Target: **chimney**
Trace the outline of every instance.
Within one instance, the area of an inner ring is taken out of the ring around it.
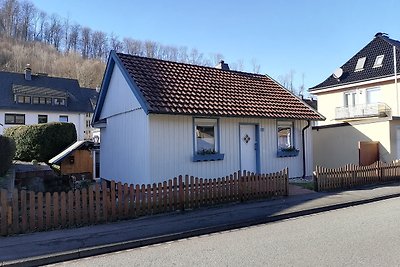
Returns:
[[[215,67],[219,69],[226,70],[230,70],[229,67],[229,65],[222,60],[215,66]]]
[[[30,64],[27,64],[25,68],[25,80],[30,80],[32,79],[31,75],[31,71]]]

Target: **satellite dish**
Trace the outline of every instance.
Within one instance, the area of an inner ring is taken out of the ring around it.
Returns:
[[[342,68],[340,68],[336,69],[333,73],[333,77],[337,79],[338,79],[343,75],[343,71]]]

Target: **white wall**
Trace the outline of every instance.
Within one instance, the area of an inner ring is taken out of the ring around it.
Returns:
[[[100,119],[107,119],[106,127],[100,129],[101,135],[101,155],[100,159],[101,177],[110,180],[116,180],[128,183],[147,183],[149,175],[148,140],[148,118],[144,111],[140,108],[140,105],[134,96],[130,88],[116,64],[113,71],[108,90],[106,94],[102,111],[100,115]]]
[[[226,154],[224,160],[218,161],[196,162],[192,162],[193,150],[193,119],[191,116],[169,115],[150,115],[150,142],[150,182],[160,181],[174,177],[178,175],[191,175],[206,178],[214,178],[228,175],[240,169],[239,140],[239,127],[240,123],[253,123],[258,124],[264,129],[260,131],[260,152],[261,172],[268,173],[282,170],[284,168],[289,167],[289,171],[290,177],[298,177],[302,175],[302,161],[301,130],[306,124],[306,122],[295,121],[295,147],[301,150],[297,157],[278,158],[276,155],[277,151],[277,137],[276,120],[264,119],[234,118],[220,118],[220,153]],[[307,149],[308,153],[307,164],[307,175],[311,175],[312,171],[312,167],[311,144],[310,140],[311,129],[309,128],[306,133]]]
[[[38,123],[38,115],[48,115],[48,122],[59,122],[59,116],[64,115],[68,116],[68,122],[74,123],[76,128],[77,134],[77,140],[84,140],[85,121],[84,123],[85,117],[85,113],[77,113],[67,112],[61,113],[45,111],[45,112],[36,111],[10,110],[0,110],[0,122],[3,126],[0,125],[0,134],[3,134],[3,129],[15,126],[19,126],[15,124],[5,124],[5,114],[25,114],[25,125],[30,125]]]

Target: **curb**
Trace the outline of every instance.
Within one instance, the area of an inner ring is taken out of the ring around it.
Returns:
[[[152,237],[109,244],[73,250],[52,254],[16,260],[0,262],[0,266],[34,266],[43,265],[89,257],[118,251],[152,245],[159,243],[168,242],[191,237],[210,234],[217,232],[226,231],[262,224],[275,222],[288,219],[334,210],[355,206],[400,197],[400,193],[376,197],[368,199],[359,200],[314,208],[306,210],[302,210],[268,217],[261,217],[250,220],[237,222],[230,224],[226,224],[215,226],[190,230],[188,231]]]

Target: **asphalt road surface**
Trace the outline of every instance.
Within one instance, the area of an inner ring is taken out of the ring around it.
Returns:
[[[57,265],[76,266],[239,266],[400,266],[400,198],[387,200],[293,219],[267,224],[192,238],[124,251],[62,263]]]

